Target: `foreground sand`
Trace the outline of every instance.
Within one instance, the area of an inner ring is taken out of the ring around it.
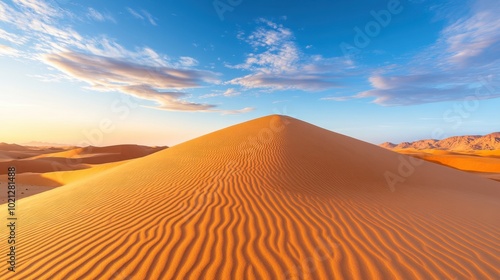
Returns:
[[[500,150],[489,150],[467,151],[451,151],[427,149],[423,150],[405,149],[397,149],[393,151],[403,154],[410,155],[432,162],[462,170],[487,178],[498,181],[500,181]]]
[[[14,275],[4,268],[0,270],[0,279],[498,279],[500,275],[500,183],[428,162],[418,162],[402,155],[286,117],[272,115],[222,130],[101,172],[94,176],[19,201],[18,270]],[[385,177],[388,171],[403,178],[396,186],[389,186]],[[409,162],[414,168],[400,167]],[[5,219],[5,211],[0,211],[0,218]]]

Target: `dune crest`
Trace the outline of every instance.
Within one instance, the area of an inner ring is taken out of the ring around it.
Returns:
[[[274,115],[257,119],[217,131],[145,157],[139,158],[60,188],[23,199],[18,204],[18,214],[23,224],[19,229],[18,272],[11,274],[5,269],[0,270],[0,278],[19,279],[495,279],[500,273],[500,243],[498,237],[500,233],[500,183],[427,162],[417,162],[411,158],[289,117]],[[388,172],[400,177],[397,184],[390,186],[387,180]],[[0,217],[5,220],[5,211],[1,211]]]

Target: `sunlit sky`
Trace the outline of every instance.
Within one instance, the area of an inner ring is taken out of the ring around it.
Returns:
[[[173,145],[221,128],[265,115],[285,114],[343,134],[376,144],[387,141],[396,142],[470,134],[485,134],[500,130],[500,59],[500,7],[497,0],[464,1],[388,0],[309,0],[273,0],[139,1],[5,0],[0,3],[0,142],[25,143],[32,141],[78,145],[107,145],[129,143],[152,145]]]

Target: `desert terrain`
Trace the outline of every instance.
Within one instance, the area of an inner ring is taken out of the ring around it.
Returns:
[[[399,144],[395,144],[388,142],[381,144],[380,146],[394,151],[403,154],[409,155],[432,162],[469,172],[493,180],[500,181],[500,133],[497,132],[482,136],[475,135],[463,136],[455,136],[440,140],[430,139],[411,142],[404,142]]]
[[[449,167],[417,159],[339,134],[287,116],[272,115],[232,126],[139,158],[126,158],[98,167],[98,161],[81,154],[81,169],[59,181],[50,176],[31,175],[36,180],[43,178],[65,185],[18,201],[18,270],[14,275],[5,269],[0,270],[1,279],[497,279],[500,275],[500,183]],[[44,166],[33,161],[67,157],[67,150],[45,153],[15,162],[20,170],[45,171]],[[8,211],[0,211],[0,217],[5,220]]]
[[[37,146],[25,146],[13,144],[0,143],[0,186],[7,186],[7,170],[9,166],[16,166],[16,182],[18,186],[17,198],[20,199],[64,185],[81,178],[85,178],[126,162],[131,159],[142,157],[161,150],[166,147],[150,147],[135,145],[120,145],[104,147],[79,147],[65,146],[59,147]],[[6,192],[0,192],[0,203],[6,203]]]

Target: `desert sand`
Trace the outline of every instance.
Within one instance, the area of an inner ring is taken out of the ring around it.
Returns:
[[[35,151],[29,150],[30,157],[4,159],[3,161],[0,161],[0,174],[5,174],[8,167],[12,165],[16,167],[18,173],[42,173],[60,171],[68,171],[89,168],[93,164],[98,164],[114,162],[126,160],[141,157],[164,149],[166,147],[151,147],[135,145],[114,145],[116,146],[98,147],[91,146],[82,148],[76,148],[60,151],[54,153],[50,150],[37,150]],[[3,148],[4,154],[12,154],[13,151],[4,151],[8,148]]]
[[[16,166],[16,180],[18,185],[22,187],[22,191],[17,193],[17,198],[20,199],[76,181],[82,178],[87,178],[101,172],[124,163],[128,162],[128,160],[145,156],[166,148],[167,147],[151,147],[135,145],[119,145],[103,147],[88,147],[80,148],[68,147],[64,148],[44,147],[25,147],[20,145],[0,143],[0,151],[5,157],[0,162],[0,186],[7,185],[7,168],[10,166]],[[5,203],[7,200],[7,192],[0,192],[0,203]],[[11,156],[16,154],[16,158]]]
[[[236,125],[102,171],[93,176],[80,178],[62,187],[19,200],[18,261],[17,273],[13,274],[5,268],[0,270],[0,279],[500,279],[500,183],[444,166],[412,158],[287,117],[273,115]],[[387,173],[399,177],[397,184],[387,184]],[[7,211],[0,211],[0,217],[5,220]]]
[[[428,139],[411,142],[405,142],[397,144],[386,142],[380,145],[380,146],[394,151],[403,154],[409,155],[432,162],[469,172],[476,175],[498,181],[500,181],[500,131],[483,136],[477,135],[454,136],[442,140]]]
[[[408,155],[428,161],[447,166],[472,173],[473,174],[494,180],[500,181],[500,150],[479,150],[457,151],[453,151],[430,149],[417,150],[412,148],[407,148],[403,149],[394,149],[394,151],[403,154]]]
[[[24,198],[39,193],[53,189],[55,187],[59,187],[84,178],[88,178],[106,170],[125,163],[129,161],[128,160],[115,162],[92,165],[89,165],[86,169],[50,172],[44,173],[24,173],[16,175],[16,181],[20,191],[16,195],[18,199]],[[5,174],[0,176],[0,186],[6,186],[8,181],[8,176]],[[0,203],[7,203],[7,192],[0,192]]]
[[[23,159],[32,157],[47,153],[61,152],[67,150],[74,148],[72,147],[45,147],[25,146],[14,144],[8,144],[2,142],[0,145],[0,162]]]

